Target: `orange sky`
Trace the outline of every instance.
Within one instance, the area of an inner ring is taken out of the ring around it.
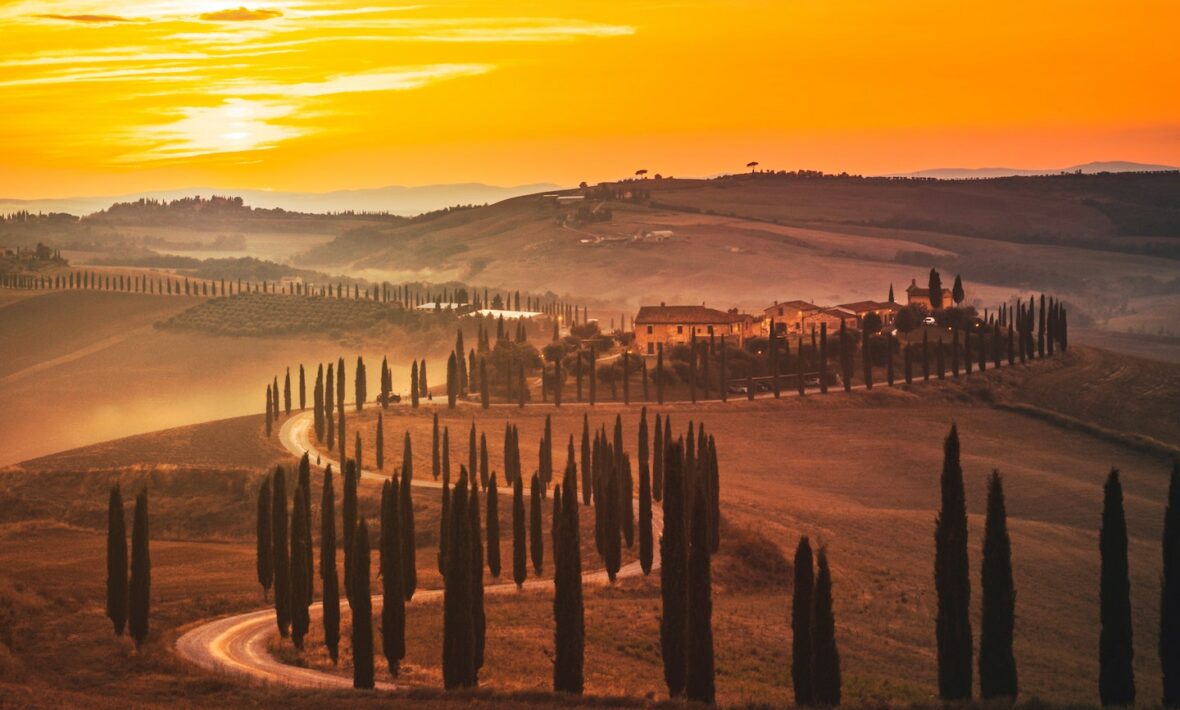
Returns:
[[[281,0],[243,7],[215,0],[18,0],[0,3],[0,84],[5,110],[0,111],[0,197],[28,198],[199,186],[309,190],[476,181],[503,185],[545,181],[567,184],[625,176],[640,167],[668,175],[704,175],[742,169],[750,159],[772,168],[878,173],[950,166],[1060,167],[1096,159],[1180,164],[1179,5],[1173,0],[948,2],[944,0],[760,0],[635,2],[427,2],[381,7],[361,0]]]

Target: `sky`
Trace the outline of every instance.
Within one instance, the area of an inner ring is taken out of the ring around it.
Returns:
[[[1179,4],[1173,0],[953,0],[821,0],[442,2],[379,5],[371,0],[269,0],[243,6],[236,0],[0,0],[0,198],[41,198],[198,186],[311,191],[383,186],[475,182],[503,185],[614,180],[641,168],[664,175],[697,176],[744,170],[751,160],[765,168],[877,174],[940,167],[1054,168],[1101,159],[1180,165]]]

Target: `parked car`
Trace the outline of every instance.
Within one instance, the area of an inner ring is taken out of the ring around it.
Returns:
[[[733,394],[747,394],[748,392],[747,386],[744,384],[734,383],[730,383],[727,388],[728,393]]]
[[[383,393],[379,393],[376,398],[376,403],[383,406],[387,404],[396,404],[401,402],[401,395],[394,393],[389,393],[387,398]]]
[[[923,319],[923,325],[932,326],[936,325],[936,320],[933,316],[928,316]]]
[[[755,388],[757,392],[769,392],[772,390],[772,386],[770,382],[766,381],[759,381],[755,383]]]
[[[820,379],[818,374],[813,374],[811,375],[806,375],[804,379],[804,385],[807,387],[819,387],[820,383]]]

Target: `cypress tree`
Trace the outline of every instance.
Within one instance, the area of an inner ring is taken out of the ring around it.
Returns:
[[[460,478],[454,489],[450,506],[450,545],[448,550],[444,594],[444,634],[442,663],[444,686],[447,690],[475,686],[475,654],[474,611],[472,607],[471,550],[469,537],[466,533],[470,527],[466,470],[461,469]]]
[[[268,384],[266,394],[266,406],[265,427],[266,435],[268,439],[271,437],[274,414],[272,407],[272,402],[270,386]]]
[[[418,381],[418,389],[420,398],[424,397],[432,401],[432,395],[429,390],[427,374],[427,367],[426,360],[422,359],[418,371],[419,378]]]
[[[1012,647],[1013,641],[1015,596],[1011,560],[1011,549],[1006,520],[1006,512],[1002,482],[999,472],[994,470],[989,481],[981,576],[982,610],[979,661],[980,689],[982,699],[1003,698],[1016,698],[1018,689],[1016,665]]]
[[[686,618],[687,596],[686,583],[687,551],[685,543],[686,522],[684,512],[685,499],[682,474],[684,459],[683,442],[666,444],[665,469],[665,488],[663,501],[664,529],[660,543],[662,612],[660,630],[660,640],[665,681],[671,697],[679,697],[685,689],[686,657]]]
[[[285,378],[283,394],[283,401],[285,414],[289,417],[292,406],[292,392],[290,372],[288,367],[285,374]]]
[[[146,489],[137,494],[133,520],[128,605],[128,630],[138,650],[146,639],[149,631],[151,574],[150,567],[148,500]]]
[[[332,468],[330,464],[325,469],[321,501],[321,537],[320,570],[323,593],[323,611],[324,641],[334,664],[338,661],[338,650],[340,634],[340,618],[339,585],[336,562],[335,500]]]
[[[362,516],[356,525],[352,538],[353,549],[350,556],[354,562],[353,579],[353,591],[348,598],[352,612],[351,637],[353,661],[353,688],[364,689],[374,688],[374,655],[372,621],[372,603],[370,593],[370,548],[367,524]]]
[[[306,384],[304,367],[302,363],[299,366],[299,409],[303,412],[306,408]]]
[[[486,515],[487,519],[486,525],[487,535],[487,561],[489,571],[493,578],[499,578],[501,569],[498,496],[496,474],[492,472],[487,489]]]
[[[117,482],[111,489],[109,494],[108,515],[106,600],[106,615],[111,620],[115,634],[122,637],[126,623],[128,612],[128,551],[126,535],[124,506],[119,486]],[[264,594],[270,583],[269,577],[264,580],[261,573],[263,558],[259,556],[259,582],[263,583]],[[269,494],[269,488],[264,481],[263,492]]]
[[[591,500],[593,482],[593,477],[590,465],[591,455],[589,432],[588,415],[584,415],[580,454],[581,452],[582,484],[582,501],[583,505],[589,505]],[[571,494],[577,495],[576,488]]]
[[[272,540],[273,546],[276,621],[282,638],[286,638],[289,634],[291,619],[291,574],[288,533],[287,501],[284,469],[279,465],[272,475],[272,511],[271,520],[273,528]]]
[[[489,485],[489,456],[486,437],[486,433],[480,433],[479,471],[481,486],[486,489]]]
[[[970,589],[967,547],[967,520],[957,427],[953,425],[944,445],[944,462],[941,477],[941,508],[936,520],[935,579],[938,603],[936,631],[938,650],[938,672],[940,696],[943,700],[963,700],[971,698],[972,682],[972,635],[970,621]]]
[[[841,675],[839,655],[835,635],[835,627],[831,588],[832,582],[825,548],[821,547],[818,552],[818,573],[814,589],[814,597],[812,637],[812,685],[814,702],[819,706],[834,707],[841,704]]]
[[[456,401],[458,393],[458,387],[456,363],[456,358],[452,351],[448,360],[446,374],[447,398],[448,409],[454,409],[456,405]]]
[[[384,444],[383,417],[381,412],[378,412],[376,439],[376,444],[375,442],[377,466],[379,470],[383,470],[384,466]]]
[[[258,583],[262,585],[262,598],[266,599],[271,583],[275,577],[274,555],[270,553],[274,545],[270,539],[270,477],[262,478],[262,485],[258,490],[257,541],[256,560]],[[112,541],[110,537],[107,541],[107,616],[110,616],[111,580],[110,552]],[[123,593],[126,598],[126,584],[127,542],[123,539]],[[123,622],[116,622],[114,629],[120,636],[123,632]],[[112,520],[113,526],[113,496],[119,491],[117,486],[111,490]],[[119,532],[123,531],[123,511],[119,510]],[[123,501],[120,497],[119,502],[121,509]],[[126,603],[124,603],[124,613],[126,610]]]
[[[410,601],[416,589],[416,550],[414,516],[411,490],[413,473],[413,460],[410,436],[407,431],[404,436],[403,459],[400,487],[399,508],[399,521],[402,527],[400,538],[402,547],[401,558],[403,565],[402,582],[405,601]]]
[[[1117,468],[1111,470],[1104,488],[1104,503],[1100,536],[1101,568],[1100,604],[1101,614],[1099,691],[1103,706],[1130,705],[1135,702],[1135,687],[1133,669],[1133,641],[1126,523],[1124,514],[1122,489]]]
[[[657,401],[661,406],[664,402],[664,377],[663,354],[663,343],[657,345],[657,368],[656,366]]]
[[[799,541],[794,558],[794,583],[792,603],[792,653],[791,674],[794,690],[796,706],[804,707],[813,705],[815,701],[812,684],[812,650],[811,646],[814,573],[813,556],[808,536],[804,536]]]
[[[324,400],[323,377],[323,365],[321,364],[318,370],[313,392],[313,405],[314,427],[315,435],[317,441],[324,441]]]
[[[584,615],[576,473],[571,440],[563,484],[566,495],[555,492],[555,499],[561,502],[560,524],[555,522],[554,526],[561,541],[554,544],[555,565],[554,594],[555,634],[554,685],[555,691],[581,694],[584,687]]]
[[[420,397],[418,383],[418,363],[416,359],[412,364],[411,373],[411,404],[414,409],[419,408],[419,399]]]
[[[513,480],[513,578],[518,588],[521,588],[527,576],[527,563],[525,517],[523,498],[523,485],[520,475]]]
[[[441,472],[440,453],[440,432],[438,415],[436,412],[433,416],[432,453],[432,475],[434,480],[438,480]]]
[[[345,596],[351,607],[354,603],[353,594],[354,587],[352,580],[354,561],[352,553],[356,546],[354,540],[358,516],[358,502],[357,498],[358,476],[354,462],[348,461],[344,467],[342,509],[342,533],[345,553],[344,558],[344,580]]]
[[[707,470],[708,478],[707,483],[709,503],[708,512],[710,543],[711,552],[715,553],[719,550],[720,534],[719,471],[714,437],[710,434],[708,438],[708,465]]]
[[[543,546],[542,529],[541,484],[538,474],[534,473],[531,480],[530,511],[530,528],[529,532],[530,542],[530,552],[535,574],[540,576],[543,566]]]
[[[474,643],[473,659],[474,669],[473,681],[477,683],[479,670],[483,667],[486,636],[486,617],[484,605],[483,567],[484,561],[481,536],[480,519],[479,487],[471,476],[470,497],[468,507],[469,527],[466,533],[469,538],[471,565],[471,578],[472,586],[471,597]]]
[[[638,516],[639,530],[639,559],[642,571],[647,576],[652,569],[653,555],[652,502],[647,439],[648,435],[646,416],[646,407],[641,414],[639,441],[639,512]]]
[[[661,501],[663,489],[663,470],[665,447],[665,440],[664,430],[661,424],[661,416],[657,413],[654,426],[654,443],[652,451],[652,496],[654,501]]]
[[[687,657],[685,694],[688,700],[713,704],[715,696],[715,676],[712,619],[711,571],[708,514],[708,498],[703,479],[698,479],[696,492],[688,497],[693,501],[693,521],[689,526],[691,533],[688,557],[686,629]]]
[[[291,606],[291,636],[296,649],[303,650],[303,639],[309,629],[309,618],[308,607],[310,603],[309,587],[311,580],[307,578],[308,568],[305,562],[310,552],[306,547],[308,541],[307,520],[304,514],[306,495],[304,487],[296,485],[291,517],[290,536],[291,560],[292,564],[290,592]]]
[[[344,359],[339,357],[336,366],[336,403],[341,419],[343,419],[345,396],[345,383],[346,381]],[[342,442],[344,437],[341,437]]]
[[[305,568],[304,578],[307,591],[307,598],[309,605],[314,599],[314,580],[315,574],[313,554],[313,543],[311,530],[312,522],[311,512],[310,467],[310,455],[306,451],[300,461],[297,484],[304,492],[303,503],[300,509],[305,521],[303,529],[305,539],[302,549],[303,553],[302,562]]]
[[[448,548],[451,529],[451,524],[449,519],[451,511],[451,494],[449,466],[444,466],[443,471],[441,493],[441,508],[439,542],[437,564],[440,574],[445,575],[448,568]]]
[[[383,484],[381,503],[380,560],[383,599],[382,606],[382,647],[391,675],[397,678],[400,661],[405,657],[405,601],[402,583],[401,538],[401,529],[399,517],[399,498],[400,484],[396,475]]]
[[[1163,562],[1161,578],[1161,590],[1159,648],[1163,680],[1163,706],[1169,708],[1180,707],[1180,461],[1174,461],[1170,480],[1163,535]]]

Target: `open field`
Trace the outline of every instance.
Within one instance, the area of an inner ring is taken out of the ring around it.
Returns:
[[[928,700],[934,697],[932,543],[942,439],[951,421],[958,424],[963,444],[975,595],[986,475],[995,467],[1005,475],[1018,595],[1016,648],[1023,696],[1086,704],[1096,699],[1098,534],[1103,479],[1110,465],[1122,468],[1129,525],[1137,674],[1141,698],[1158,698],[1159,672],[1155,654],[1160,532],[1168,463],[1160,457],[988,405],[986,381],[1003,391],[1005,370],[966,381],[773,401],[665,405],[676,432],[699,420],[718,438],[725,533],[715,592],[719,699],[726,703],[789,700],[789,592],[784,583],[759,586],[742,562],[723,563],[744,529],[770,540],[788,559],[800,534],[829,546],[847,700]],[[171,628],[209,616],[258,606],[251,537],[253,488],[260,473],[284,453],[264,438],[256,416],[117,441],[39,460],[5,473],[4,509],[28,511],[4,522],[0,569],[19,569],[23,592],[11,591],[26,619],[46,619],[33,637],[18,628],[10,658],[22,682],[63,692],[112,692],[152,705],[182,694],[195,704],[210,702],[226,683],[178,665],[166,650]],[[106,636],[101,610],[103,492],[112,475],[153,482],[153,530],[164,532],[183,501],[199,500],[210,515],[183,518],[156,539],[154,626],[159,632],[145,654],[134,656]],[[662,697],[657,637],[658,585],[638,580],[587,594],[587,692]],[[500,691],[547,687],[545,645],[552,642],[549,596],[533,594],[489,602],[488,684]],[[547,414],[553,417],[556,464],[564,462],[564,443],[589,413],[592,425],[610,425],[620,412],[632,451],[639,408],[604,406],[440,411],[441,423],[452,430],[452,466],[466,461],[466,435],[472,420],[488,435],[492,468],[502,470],[502,431],[508,417],[520,427],[525,474],[535,465],[535,445]],[[412,433],[417,477],[430,476],[430,411],[398,407],[385,412],[387,470],[400,461],[402,431]],[[439,609],[410,604],[410,677],[436,685]],[[430,584],[429,498],[416,494],[422,585]],[[358,417],[349,408],[349,441],[359,427],[370,459],[373,406]],[[1119,389],[1129,384],[1093,376],[1104,361],[1081,358],[1077,364],[1100,387]],[[286,695],[234,690],[262,704],[286,702]],[[72,627],[83,654],[49,632]],[[209,470],[150,474],[170,462]],[[1131,410],[1124,423],[1136,429],[1152,412]],[[1046,384],[1069,371],[1041,362]],[[61,549],[52,561],[29,550]],[[367,506],[375,488],[365,485]],[[590,553],[586,568],[600,564]]]

